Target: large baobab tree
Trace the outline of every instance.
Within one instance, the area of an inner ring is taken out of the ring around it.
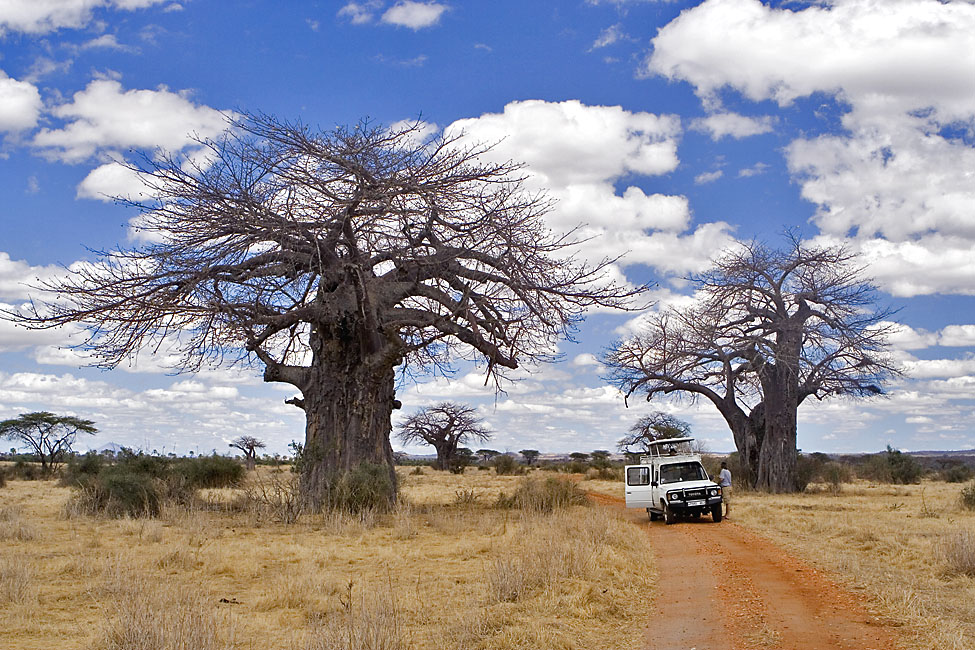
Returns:
[[[364,124],[320,133],[266,116],[246,116],[218,140],[202,142],[205,152],[188,160],[154,157],[141,164],[148,198],[126,201],[140,213],[143,247],[108,252],[61,281],[43,286],[58,296],[22,321],[39,328],[81,323],[91,335],[85,345],[97,354],[99,366],[113,367],[147,349],[172,346],[182,352],[180,369],[192,371],[207,363],[260,362],[265,381],[290,383],[302,394],[288,401],[305,412],[306,424],[300,487],[305,503],[316,508],[328,502],[334,487],[362,463],[381,466],[390,483],[388,502],[395,501],[395,476],[389,439],[397,376],[443,369],[458,357],[482,363],[488,377],[497,381],[507,369],[545,359],[590,306],[623,306],[634,292],[604,280],[607,263],[588,265],[569,256],[574,237],[549,232],[543,219],[549,200],[521,189],[517,164],[486,162],[485,149],[449,137],[421,142],[419,127],[391,130]]]
[[[483,425],[474,408],[470,406],[451,402],[443,402],[433,406],[420,409],[401,424],[397,436],[404,444],[423,443],[433,446],[437,453],[436,469],[449,470],[461,445],[487,441],[491,438],[491,432]]]
[[[759,488],[782,492],[795,490],[797,408],[810,396],[820,400],[833,396],[862,397],[881,394],[883,383],[897,373],[886,353],[887,311],[875,308],[875,288],[864,278],[853,254],[842,247],[818,247],[805,244],[790,234],[788,246],[780,251],[759,243],[746,244],[725,254],[706,272],[692,279],[698,287],[698,299],[692,307],[668,309],[651,314],[636,334],[614,344],[606,359],[612,379],[629,395],[644,393],[648,400],[669,394],[709,400],[725,419],[733,433],[747,479]]]

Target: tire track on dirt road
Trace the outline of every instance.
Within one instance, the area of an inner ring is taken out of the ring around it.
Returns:
[[[895,636],[868,612],[858,598],[817,569],[792,556],[759,535],[728,521],[714,525],[709,518],[685,520],[671,526],[648,521],[643,510],[625,510],[625,517],[646,531],[654,552],[658,574],[657,592],[645,646],[654,650],[894,650],[901,647]],[[591,492],[590,499],[603,506],[624,509],[624,501],[619,498]]]

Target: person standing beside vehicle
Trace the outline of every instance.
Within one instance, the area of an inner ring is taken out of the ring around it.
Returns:
[[[722,493],[722,500],[725,505],[725,518],[729,518],[730,512],[730,505],[732,489],[732,479],[730,470],[728,468],[727,462],[723,461],[721,463],[721,469],[719,473],[719,487],[721,487]]]

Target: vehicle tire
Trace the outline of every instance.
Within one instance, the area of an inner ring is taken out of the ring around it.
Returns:
[[[722,508],[721,504],[717,504],[719,505],[712,506],[711,512],[712,518],[714,523],[720,523],[722,519]]]
[[[663,518],[666,525],[670,525],[675,523],[676,519],[675,513],[673,511],[668,505],[664,504],[663,509]]]
[[[660,513],[653,511],[648,508],[649,517],[650,521],[657,521],[661,519],[661,517]]]

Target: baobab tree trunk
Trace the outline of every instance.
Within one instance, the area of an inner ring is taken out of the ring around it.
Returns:
[[[722,404],[719,408],[732,432],[736,448],[739,453],[740,466],[738,480],[754,487],[757,478],[760,459],[761,444],[764,437],[764,414],[763,405],[759,404],[747,416],[732,400]]]
[[[767,406],[765,418],[765,435],[761,445],[756,488],[777,493],[796,491],[797,455],[797,401],[794,396],[783,396],[773,407]]]
[[[762,377],[764,401],[764,437],[761,443],[756,488],[778,493],[793,492],[797,489],[797,414],[799,399],[798,363],[801,346],[801,330],[797,327],[784,327],[778,337],[778,355],[774,364],[767,364]]]
[[[380,485],[369,487],[385,489],[385,505],[393,505],[396,499],[396,479],[393,456],[389,438],[391,430],[391,412],[398,404],[395,398],[395,376],[393,367],[378,368],[360,363],[357,355],[349,354],[317,365],[311,369],[310,379],[303,391],[302,405],[306,414],[306,433],[300,480],[301,495],[305,504],[317,510],[326,506],[347,505],[355,508],[357,504],[342,504],[335,500],[341,498],[343,483],[353,471],[365,465],[378,474],[377,481],[388,481],[387,488]]]

